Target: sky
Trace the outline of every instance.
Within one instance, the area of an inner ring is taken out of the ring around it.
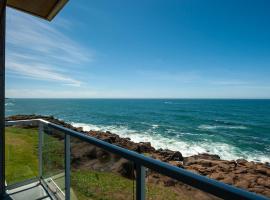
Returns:
[[[270,0],[220,0],[172,0],[168,1],[162,0],[97,0],[93,1],[83,0],[70,0],[64,8],[54,20],[50,22],[10,9],[7,10],[6,61],[6,97],[13,98],[270,98]]]

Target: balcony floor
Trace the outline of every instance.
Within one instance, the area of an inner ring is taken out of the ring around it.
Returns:
[[[40,183],[39,181],[32,183],[15,188],[7,191],[8,196],[4,199],[7,200],[38,200],[52,200],[52,199]]]

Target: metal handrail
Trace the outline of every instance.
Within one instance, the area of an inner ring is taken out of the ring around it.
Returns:
[[[146,167],[166,176],[170,177],[188,185],[206,192],[223,199],[234,200],[232,199],[243,200],[270,200],[264,196],[253,193],[247,191],[209,178],[198,174],[193,173],[189,171],[169,164],[143,155],[133,151],[111,144],[88,135],[69,129],[42,119],[35,119],[33,120],[29,120],[7,121],[5,125],[25,125],[33,123],[41,124],[58,130],[62,132],[66,135],[68,135],[89,143],[101,148],[107,151],[118,155],[125,158],[130,161],[134,162],[136,165],[136,169],[138,174],[142,176],[136,177],[137,199],[144,199],[145,197],[144,192],[142,186],[144,187],[145,184],[144,169]]]

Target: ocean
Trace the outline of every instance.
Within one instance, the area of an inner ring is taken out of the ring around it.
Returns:
[[[188,156],[200,153],[206,153],[217,154],[223,159],[229,160],[242,158],[250,161],[263,162],[270,162],[270,100],[218,100],[172,99],[7,99],[5,104],[6,108],[6,116],[18,114],[31,114],[50,115],[65,121],[77,127],[83,127],[84,131],[91,130],[95,130],[110,131],[123,137],[127,137],[136,142],[150,142],[156,148],[170,149],[180,151],[184,156]]]

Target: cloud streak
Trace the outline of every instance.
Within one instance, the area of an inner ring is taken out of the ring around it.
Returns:
[[[8,96],[11,98],[88,98],[95,95],[96,94],[95,92],[91,90],[77,91],[76,88],[71,88],[70,90],[62,91],[64,90],[46,89],[41,89],[43,88],[28,90],[30,89],[24,89],[8,88],[6,92],[7,96]]]
[[[81,82],[77,80],[61,74],[54,71],[46,66],[39,65],[35,65],[35,63],[34,62],[31,66],[29,65],[21,64],[16,62],[8,61],[9,65],[8,69],[15,74],[20,75],[22,75],[27,78],[37,79],[38,80],[53,81],[60,82],[66,85],[75,86],[80,86],[81,84]]]
[[[79,79],[74,77],[76,73],[72,73],[80,68],[81,65],[92,61],[93,57],[93,53],[88,49],[71,39],[59,30],[71,25],[62,20],[60,20],[58,24],[45,22],[27,15],[8,9],[7,22],[7,54],[6,59],[7,73],[19,75],[22,77],[46,81],[60,82],[64,85],[73,86],[79,86],[83,83]]]

